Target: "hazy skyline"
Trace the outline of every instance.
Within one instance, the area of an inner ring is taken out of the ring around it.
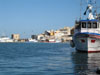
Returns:
[[[11,34],[13,33],[17,33],[21,34],[22,37],[30,37],[30,35],[34,34],[38,34],[44,32],[45,30],[49,30],[54,29],[54,30],[65,27],[65,26],[69,26],[70,27],[74,26],[75,19],[79,18],[80,16],[80,0],[0,0],[0,37],[3,33],[10,37]]]

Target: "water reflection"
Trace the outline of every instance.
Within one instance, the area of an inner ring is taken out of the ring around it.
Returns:
[[[96,75],[96,72],[95,72],[98,66],[99,68],[100,66],[100,53],[84,53],[74,52],[76,53],[72,53],[72,61],[74,65],[74,73],[80,75]]]

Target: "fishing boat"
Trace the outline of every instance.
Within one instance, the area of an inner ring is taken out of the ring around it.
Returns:
[[[71,45],[73,48],[74,46],[77,51],[92,53],[90,52],[100,52],[100,19],[99,21],[100,18],[98,15],[97,17],[97,13],[94,17],[93,10],[94,5],[93,7],[94,3],[93,5],[92,0],[89,0],[88,4],[87,5],[85,13],[84,11],[84,17],[87,13],[88,11],[89,15],[88,13],[88,18],[84,19],[81,19],[75,22],[75,27],[72,42],[71,40]]]

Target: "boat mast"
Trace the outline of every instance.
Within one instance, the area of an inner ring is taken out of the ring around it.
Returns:
[[[95,1],[95,8],[94,13],[96,19],[98,17],[97,10],[97,4],[96,0]]]
[[[82,0],[81,0],[80,5],[80,21],[82,18],[82,14],[81,16],[82,12]]]

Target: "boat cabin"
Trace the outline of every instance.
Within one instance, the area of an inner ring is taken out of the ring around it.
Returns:
[[[78,23],[81,25],[81,28],[93,28],[91,29],[96,28],[94,29],[99,28],[99,25],[96,23],[98,23],[97,20],[89,20],[91,21],[87,20],[82,20]]]
[[[81,21],[77,22],[76,21],[75,32],[86,32],[95,33],[99,33],[100,31],[100,23],[96,20],[79,20]]]

